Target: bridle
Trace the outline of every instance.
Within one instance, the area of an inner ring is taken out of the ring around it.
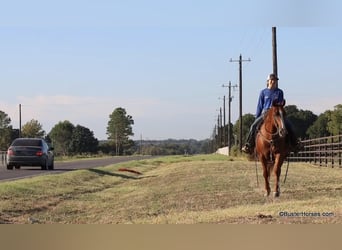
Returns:
[[[286,136],[287,132],[285,124],[283,111],[279,109],[277,112],[279,112],[279,114],[274,114],[273,116],[275,127],[277,128],[276,132],[273,133],[272,131],[267,131],[267,128],[264,123],[264,129],[266,133],[267,134],[263,134],[263,132],[260,128],[259,133],[263,138],[263,139],[270,143],[272,143],[275,139],[282,138]],[[276,116],[280,118],[277,120]],[[267,111],[269,112],[273,111],[271,110]],[[265,116],[268,115],[266,112]],[[280,122],[278,121],[279,119],[280,121]],[[264,122],[265,124],[265,119]],[[270,138],[272,139],[267,139]]]

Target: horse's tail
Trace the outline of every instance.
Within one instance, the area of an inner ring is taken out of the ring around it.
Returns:
[[[125,168],[121,168],[119,169],[118,170],[118,171],[122,171],[134,173],[140,175],[142,175],[142,173],[138,171],[130,169]]]

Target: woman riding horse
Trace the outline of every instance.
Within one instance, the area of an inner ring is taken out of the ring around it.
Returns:
[[[274,182],[274,186],[273,193],[274,197],[279,197],[280,193],[279,181],[281,172],[281,167],[286,157],[289,152],[289,147],[288,143],[286,139],[287,132],[285,124],[285,118],[286,114],[284,109],[285,101],[278,103],[274,101],[271,108],[265,113],[264,117],[264,121],[259,130],[256,137],[256,154],[263,167],[263,174],[265,181],[265,189],[266,191],[265,196],[269,195],[271,191],[270,184],[271,172],[275,178]]]
[[[249,132],[246,143],[242,149],[242,151],[248,154],[253,154],[255,145],[255,132],[260,126],[264,119],[265,112],[271,108],[273,102],[275,101],[279,103],[283,102],[284,98],[283,92],[278,86],[278,77],[274,74],[270,74],[267,79],[267,88],[263,89],[260,93],[258,101],[256,114],[256,118],[254,122],[251,126]],[[293,130],[291,125],[288,120],[285,120],[285,125],[288,133],[287,138],[289,140],[290,146],[291,151],[296,152],[300,149],[300,144]]]

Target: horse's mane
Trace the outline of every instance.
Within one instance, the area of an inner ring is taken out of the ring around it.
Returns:
[[[274,111],[273,109],[273,105],[270,109],[268,109],[264,115],[264,123],[270,122],[268,121],[271,120],[273,116],[272,115]]]

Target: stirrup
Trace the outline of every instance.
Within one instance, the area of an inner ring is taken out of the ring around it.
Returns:
[[[246,144],[245,144],[242,149],[243,152],[247,154],[251,154],[251,149],[250,145]]]

